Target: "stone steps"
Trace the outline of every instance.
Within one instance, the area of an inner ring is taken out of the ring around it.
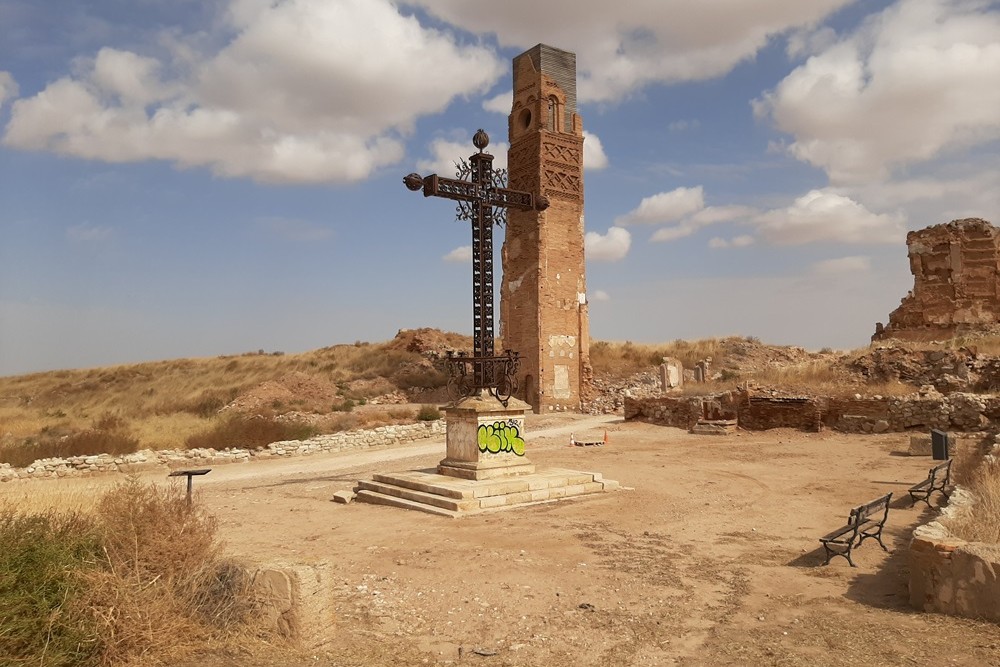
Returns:
[[[478,509],[478,503],[475,499],[467,500],[456,500],[450,497],[432,492],[422,491],[378,481],[371,481],[359,480],[356,492],[365,491],[372,491],[385,496],[390,496],[414,502],[421,503],[457,512],[474,508]]]
[[[431,471],[413,471],[391,474],[375,474],[372,481],[360,480],[356,489],[358,501],[416,510],[444,516],[456,517],[491,510],[503,509],[519,505],[538,503],[616,490],[620,487],[616,481],[602,479],[601,474],[559,469],[550,470],[522,475],[514,479],[469,480],[441,475]]]
[[[459,512],[445,509],[393,496],[383,494],[379,492],[367,490],[362,490],[357,492],[355,500],[359,502],[382,505],[405,509],[411,509],[436,515],[456,518],[461,515]]]

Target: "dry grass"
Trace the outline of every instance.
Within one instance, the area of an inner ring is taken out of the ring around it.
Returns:
[[[1000,461],[992,458],[985,458],[972,471],[967,473],[962,481],[964,486],[974,495],[975,502],[966,514],[948,520],[948,526],[952,532],[963,539],[970,541],[1000,544]]]
[[[368,414],[357,418],[344,418],[333,408],[349,400],[358,403],[377,395],[411,387],[435,388],[444,384],[444,376],[417,353],[388,344],[360,344],[340,345],[295,355],[258,353],[202,359],[183,359],[104,368],[69,370],[0,378],[0,460],[24,466],[39,458],[74,454],[119,453],[132,446],[122,438],[101,443],[92,423],[109,412],[119,416],[128,426],[115,432],[136,441],[136,449],[161,449],[183,447],[187,440],[220,428],[218,410],[243,393],[267,381],[274,381],[298,371],[340,387],[340,400],[329,404],[330,422],[336,430],[397,422],[399,417]]]
[[[209,430],[189,436],[184,443],[189,448],[207,448],[222,449],[234,447],[249,449],[255,449],[263,447],[270,443],[286,440],[297,440],[309,438],[317,433],[316,428],[306,423],[278,421],[272,418],[253,416],[234,415],[218,420]]]
[[[247,572],[241,565],[221,559],[213,519],[188,502],[176,487],[158,488],[130,480],[103,494],[94,511],[32,511],[6,504],[0,506],[0,603],[0,664],[55,666],[81,665],[170,664],[210,641],[223,641],[247,627],[256,609]]]
[[[117,414],[108,412],[95,419],[89,428],[65,434],[58,428],[43,427],[37,436],[5,444],[0,444],[0,462],[9,463],[15,467],[24,467],[41,458],[67,457],[105,453],[117,455],[137,452],[139,440],[129,432],[129,424]]]
[[[671,343],[653,344],[638,344],[630,341],[620,342],[596,341],[590,346],[590,361],[596,373],[620,377],[651,369],[659,365],[665,356],[679,359],[685,368],[692,368],[697,362],[710,357],[717,361],[724,357],[723,352],[726,339],[713,339],[692,341],[677,340]]]

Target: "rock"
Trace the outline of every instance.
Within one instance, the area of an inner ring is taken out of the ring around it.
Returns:
[[[348,504],[352,502],[356,496],[354,492],[350,491],[346,491],[342,490],[334,493],[332,498],[333,502],[344,504]]]
[[[881,433],[886,432],[889,428],[889,423],[884,420],[879,420],[875,422],[871,430],[875,433]]]

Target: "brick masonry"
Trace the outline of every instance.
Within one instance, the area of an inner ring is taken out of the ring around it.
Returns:
[[[907,241],[910,269],[914,276],[914,287],[901,301],[900,306],[890,313],[888,325],[877,324],[873,340],[892,338],[907,340],[946,339],[962,333],[994,329],[1000,322],[1000,230],[984,219],[967,218],[907,233]]]
[[[580,410],[582,392],[590,382],[588,305],[586,294],[583,209],[583,124],[576,110],[576,79],[575,54],[539,44],[513,59],[514,94],[509,123],[509,187],[541,194],[551,202],[545,211],[510,211],[502,253],[503,273],[500,302],[500,333],[505,346],[521,354],[518,397],[529,403],[536,412]]]

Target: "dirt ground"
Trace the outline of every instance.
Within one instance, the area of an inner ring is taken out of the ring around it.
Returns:
[[[335,505],[330,496],[372,473],[432,467],[444,454],[443,442],[422,441],[393,449],[219,467],[196,483],[198,498],[218,516],[229,553],[260,563],[326,563],[333,577],[326,602],[336,615],[326,643],[302,654],[282,649],[273,654],[204,657],[193,665],[491,665],[495,666],[646,665],[933,665],[1000,666],[1000,626],[918,612],[908,606],[906,548],[912,529],[937,512],[894,500],[886,530],[887,554],[871,541],[855,552],[856,569],[840,557],[824,568],[817,538],[842,525],[851,507],[891,491],[902,501],[908,487],[926,476],[929,459],[905,456],[909,435],[850,436],[829,432],[814,434],[782,430],[721,437],[695,436],[677,429],[622,422],[620,418],[567,415],[528,418],[528,457],[537,465],[597,471],[627,487],[614,493],[457,519],[365,504]],[[599,439],[607,429],[609,442],[603,447],[569,447],[570,430],[580,439]]]

